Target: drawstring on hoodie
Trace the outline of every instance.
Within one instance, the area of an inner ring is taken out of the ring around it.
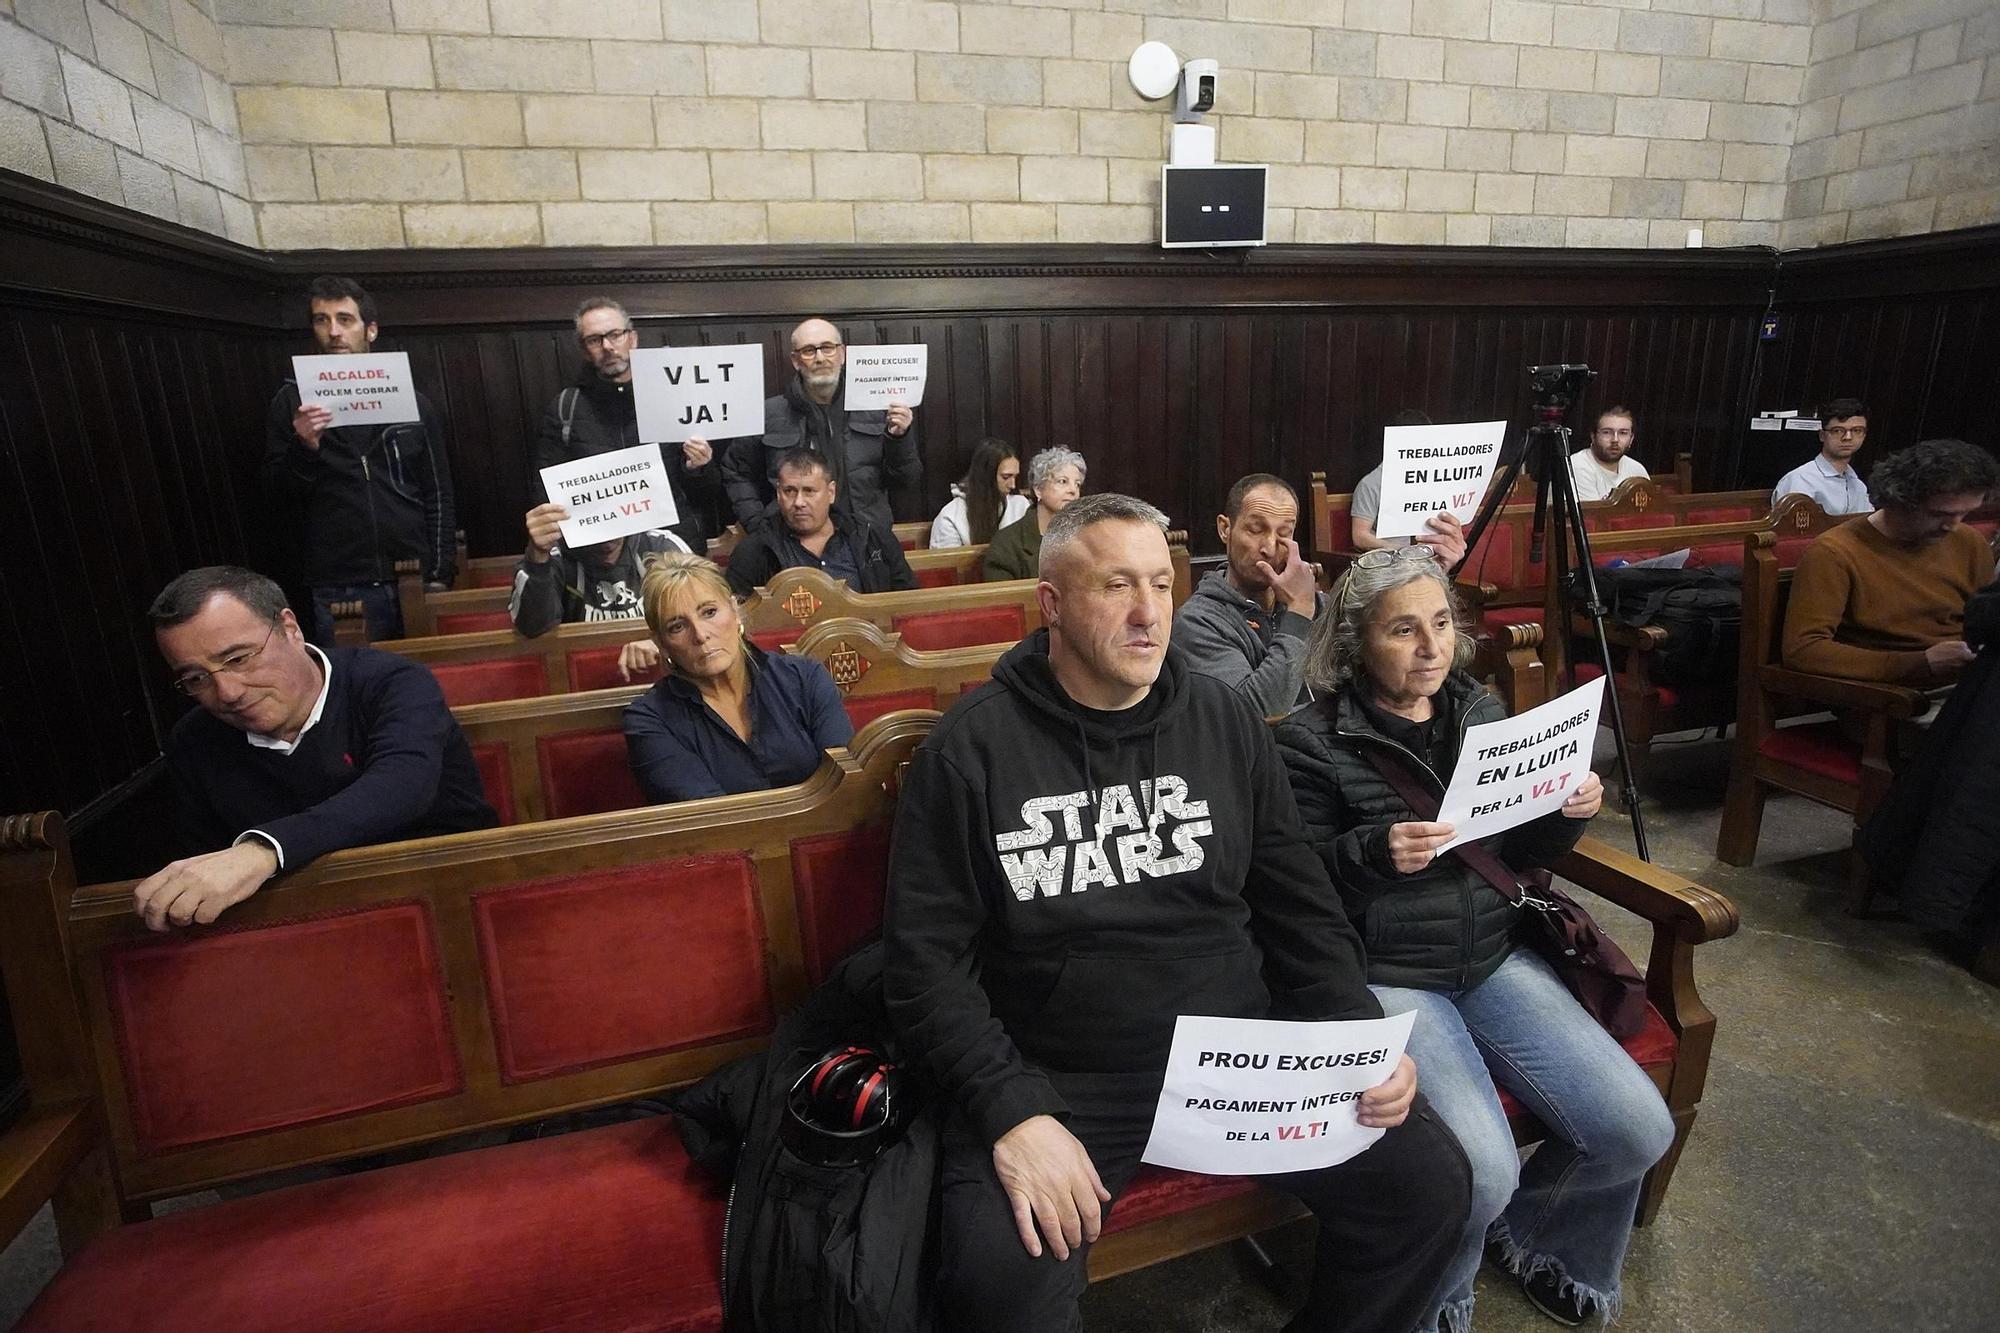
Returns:
[[[1157,839],[1157,828],[1160,812],[1155,799],[1158,773],[1158,739],[1160,727],[1157,718],[1148,729],[1148,757],[1145,773],[1138,785],[1141,808],[1146,818],[1146,830],[1150,839]],[[1090,798],[1093,841],[1101,847],[1103,840],[1101,825],[1102,799],[1091,764],[1089,739],[1081,717],[1071,714],[1078,738],[1087,792]]]

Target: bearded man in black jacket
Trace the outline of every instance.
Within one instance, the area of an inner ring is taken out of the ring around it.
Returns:
[[[922,471],[911,408],[897,403],[883,410],[848,411],[844,405],[845,344],[836,325],[816,317],[796,325],[789,338],[795,374],[784,382],[782,392],[765,400],[765,433],[732,440],[721,462],[725,488],[739,525],[751,532],[776,523],[778,463],[787,451],[801,447],[822,455],[839,492],[842,511],[890,533],[894,525],[891,490],[916,490]]]
[[[575,381],[560,392],[544,414],[535,448],[536,470],[640,444],[631,363],[638,335],[622,305],[607,297],[592,297],[580,304],[574,320],[578,345],[586,360]],[[677,513],[677,521],[667,527],[694,553],[704,554],[710,533],[709,509],[720,490],[719,465],[713,462],[713,447],[703,438],[690,438],[678,445],[660,444]],[[538,475],[534,485],[538,494],[542,489]]]
[[[992,683],[956,706],[915,755],[895,824],[885,923],[887,1005],[909,1051],[919,1053],[953,1105],[942,1174],[942,1276],[947,1323],[955,1329],[1077,1329],[1087,1249],[1140,1164],[1178,1014],[1317,1020],[1380,1017],[1363,977],[1362,950],[1302,829],[1274,740],[1250,704],[1220,681],[1190,672],[1169,646],[1173,576],[1162,513],[1141,501],[1107,493],[1075,501],[1051,521],[1040,555],[1042,629],[1001,659]],[[1455,1138],[1416,1093],[1416,1067],[1408,1060],[1360,1101],[1360,1123],[1389,1131],[1367,1151],[1333,1168],[1269,1178],[1310,1205],[1320,1222],[1313,1286],[1292,1328],[1409,1331],[1421,1322],[1468,1214],[1470,1171]]]

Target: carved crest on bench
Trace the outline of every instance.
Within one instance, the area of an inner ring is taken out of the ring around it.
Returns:
[[[841,639],[825,659],[826,665],[836,685],[845,693],[861,680],[872,667],[872,662],[861,655],[848,639]]]
[[[809,590],[803,587],[797,587],[790,593],[782,604],[785,611],[801,623],[809,623],[819,610],[821,605],[819,599]]]
[[[1800,531],[1808,531],[1812,525],[1812,515],[1805,507],[1799,507],[1794,509],[1792,517],[1794,526]]]
[[[1636,488],[1631,498],[1633,507],[1642,512],[1647,509],[1650,503],[1650,496],[1646,488]]]

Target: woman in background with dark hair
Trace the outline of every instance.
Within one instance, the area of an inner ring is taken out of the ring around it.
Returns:
[[[933,520],[927,545],[932,549],[987,544],[997,529],[1020,518],[1029,508],[1028,497],[1015,493],[1021,467],[1016,449],[1007,442],[990,436],[977,444],[964,477],[954,485],[954,497]]]

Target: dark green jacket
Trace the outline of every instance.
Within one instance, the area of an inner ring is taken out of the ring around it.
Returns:
[[[999,529],[988,544],[982,567],[983,581],[990,582],[1036,578],[1043,533],[1037,520],[1038,508],[1031,507],[1020,519]]]

